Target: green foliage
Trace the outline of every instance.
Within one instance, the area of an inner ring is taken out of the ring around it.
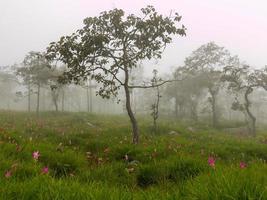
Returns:
[[[181,182],[186,180],[191,179],[197,176],[206,171],[207,171],[207,167],[206,163],[202,161],[202,162],[194,158],[195,159],[189,158],[179,158],[172,164],[170,164],[169,169],[169,179],[175,182]]]
[[[146,187],[155,184],[159,184],[165,181],[163,180],[167,178],[167,175],[166,170],[163,166],[154,164],[152,165],[145,166],[141,168],[140,167],[137,177],[137,184],[142,187]]]
[[[156,12],[155,8],[149,5],[145,8],[141,9],[142,16],[137,16],[133,14],[126,16],[124,11],[120,9],[115,9],[103,12],[98,17],[89,17],[84,20],[84,27],[75,32],[70,36],[63,37],[57,42],[51,43],[47,50],[47,58],[51,60],[55,59],[59,59],[67,65],[68,69],[61,81],[64,82],[69,82],[73,81],[78,84],[85,80],[88,76],[102,84],[97,93],[104,98],[109,98],[113,95],[117,96],[119,88],[123,86],[129,87],[128,82],[129,71],[137,66],[140,61],[147,59],[160,58],[167,44],[172,43],[172,36],[178,35],[185,36],[185,26],[177,27],[177,23],[182,19],[176,12],[174,16],[168,17],[164,17]],[[120,73],[125,74],[125,79],[120,77]]]

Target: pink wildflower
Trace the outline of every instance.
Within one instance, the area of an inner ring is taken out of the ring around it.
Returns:
[[[210,156],[208,159],[208,163],[210,167],[211,166],[213,169],[215,166],[215,158]]]
[[[34,151],[36,152],[33,152],[32,156],[34,160],[38,161],[38,160],[40,156],[40,155],[39,151]]]
[[[49,170],[50,169],[46,166],[42,168],[42,174],[48,174]]]
[[[240,162],[240,168],[243,169],[247,167],[246,163],[244,162]]]
[[[5,178],[10,178],[12,174],[11,171],[11,170],[9,170],[5,172]]]

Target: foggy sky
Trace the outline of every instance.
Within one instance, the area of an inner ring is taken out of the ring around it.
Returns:
[[[28,51],[44,51],[48,44],[53,41],[57,41],[60,36],[69,34],[82,27],[82,21],[85,17],[97,15],[102,11],[112,9],[116,7],[125,9],[129,13],[140,13],[140,8],[150,5],[154,5],[159,12],[168,15],[173,9],[183,17],[181,23],[187,27],[187,36],[184,38],[176,38],[173,44],[167,48],[163,58],[158,65],[167,72],[171,66],[181,65],[185,57],[189,55],[191,51],[203,44],[213,40],[218,44],[224,46],[234,54],[238,54],[242,60],[256,67],[262,67],[267,64],[267,2],[264,0],[208,0],[159,0],[157,1],[147,0],[48,0],[0,0],[0,66],[6,65],[10,65],[21,62]]]

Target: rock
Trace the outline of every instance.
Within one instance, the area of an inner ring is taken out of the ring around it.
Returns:
[[[172,135],[178,135],[180,134],[176,131],[171,131],[167,134]]]
[[[192,127],[187,127],[187,130],[193,133],[195,132],[195,129]]]
[[[92,127],[95,127],[95,125],[91,124],[93,123],[87,122],[87,126],[88,125]]]
[[[139,161],[135,160],[132,161],[127,164],[132,166],[134,166],[132,165],[137,166],[139,163]]]

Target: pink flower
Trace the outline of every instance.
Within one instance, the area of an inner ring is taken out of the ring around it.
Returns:
[[[12,174],[11,171],[11,170],[9,170],[5,172],[5,178],[10,178]]]
[[[49,170],[50,169],[46,166],[42,168],[42,174],[48,174]]]
[[[38,160],[40,156],[40,155],[39,151],[34,151],[36,152],[33,152],[32,156],[34,160],[38,161]]]
[[[240,162],[240,168],[243,169],[247,167],[246,163],[244,162]]]
[[[208,163],[213,169],[215,166],[215,158],[210,156],[208,159]]]

